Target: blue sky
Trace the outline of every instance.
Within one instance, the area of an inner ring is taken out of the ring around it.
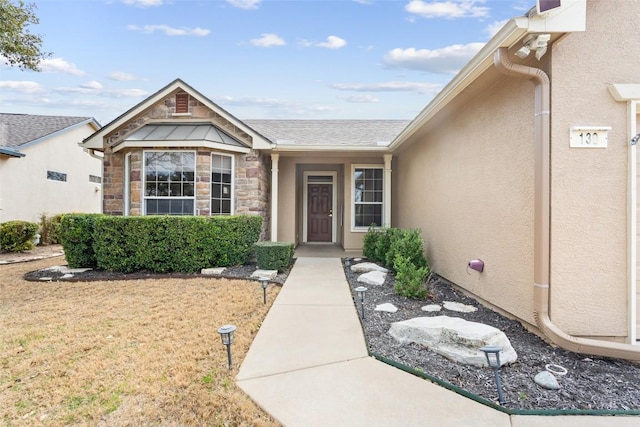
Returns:
[[[0,65],[0,112],[95,117],[103,126],[176,78],[180,78],[240,119],[412,119],[455,74],[509,18],[522,15],[535,4],[535,0],[454,0],[438,1],[415,0],[36,0],[40,24],[30,29],[44,38],[44,50],[53,54],[42,65],[42,72],[25,71]]]

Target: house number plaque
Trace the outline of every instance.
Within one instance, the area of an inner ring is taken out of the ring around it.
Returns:
[[[612,127],[582,126],[575,126],[570,128],[570,147],[577,148],[606,148],[608,143],[608,132]]]

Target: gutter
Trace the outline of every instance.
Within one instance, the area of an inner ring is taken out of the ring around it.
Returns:
[[[537,325],[541,332],[555,344],[567,350],[578,353],[640,361],[640,346],[577,337],[567,334],[551,321],[549,313],[550,297],[550,122],[550,81],[548,76],[543,70],[510,62],[507,58],[507,48],[501,47],[494,52],[494,64],[497,70],[506,75],[533,80],[535,84],[535,168],[534,261],[534,317]]]

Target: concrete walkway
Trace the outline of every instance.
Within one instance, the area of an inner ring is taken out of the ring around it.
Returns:
[[[361,326],[339,258],[298,257],[293,269],[263,323],[243,362],[237,377],[237,384],[262,408],[285,426],[350,426],[466,426],[517,427],[550,426],[640,426],[640,417],[534,416],[510,416],[371,358],[368,354]]]

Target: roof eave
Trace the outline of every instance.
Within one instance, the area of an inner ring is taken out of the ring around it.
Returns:
[[[95,131],[100,130],[100,124],[93,118],[88,118],[84,120],[56,131],[20,145],[20,148],[26,148],[39,143],[46,140],[56,137],[80,126],[89,125],[93,127]]]
[[[10,157],[14,157],[18,158],[25,157],[26,155],[15,150],[10,149],[5,147],[0,147],[0,155],[5,155]]]
[[[278,145],[272,150],[275,152],[345,152],[389,152],[389,146],[353,145],[338,146],[334,145]]]

